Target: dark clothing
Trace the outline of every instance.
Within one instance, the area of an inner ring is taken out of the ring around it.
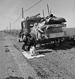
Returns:
[[[21,28],[22,28],[19,36],[21,36],[23,40],[24,44],[22,48],[24,50],[28,50],[29,51],[31,46],[36,46],[36,40],[34,35],[32,34],[30,34],[31,30],[30,24],[31,22],[32,21],[28,20],[28,17],[26,20],[21,22]]]
[[[24,50],[29,51],[31,46],[35,46],[36,48],[36,41],[35,36],[31,34],[27,34],[25,41],[24,39],[24,44],[22,48]],[[26,50],[25,48],[26,46]]]
[[[24,35],[27,36],[28,33],[30,33],[30,24],[28,20],[24,20],[26,21],[22,21],[21,24],[21,32],[19,33],[19,37],[23,39]]]

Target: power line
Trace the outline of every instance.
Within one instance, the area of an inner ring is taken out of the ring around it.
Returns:
[[[17,19],[12,23],[16,23],[20,18],[21,16],[20,14],[18,18],[17,16]]]
[[[39,1],[32,5],[32,6],[25,10],[25,12],[29,10],[35,6],[35,5],[39,4],[42,0],[39,0]]]
[[[31,6],[31,7],[28,8],[25,10],[25,12],[28,11],[32,8],[41,2],[42,0],[40,0]],[[19,19],[21,16],[20,14],[19,17],[13,23],[16,23]],[[23,11],[23,8],[22,8],[22,11]],[[23,18],[24,16],[22,16]],[[22,13],[24,13],[22,12]],[[24,14],[23,14],[24,15]]]

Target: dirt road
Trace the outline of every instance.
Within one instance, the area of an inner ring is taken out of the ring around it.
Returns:
[[[52,50],[50,53],[50,51],[46,53],[45,51],[45,55],[44,57],[36,58],[29,60],[26,59],[22,54],[21,44],[18,43],[17,39],[18,38],[10,35],[8,35],[4,33],[0,33],[0,79],[4,79],[9,76],[14,76],[23,77],[24,79],[28,79],[28,75],[29,76],[33,77],[30,79],[75,79],[75,47],[71,48],[62,49],[56,50]],[[63,44],[64,45],[67,43]],[[62,44],[61,46],[63,47]]]
[[[22,51],[19,50],[21,49],[18,49],[17,45],[16,47],[17,43],[15,39],[17,39],[9,35],[2,33],[0,33],[0,79],[4,79],[9,76],[13,76],[22,77],[26,79],[27,79],[28,76],[30,76],[34,78],[34,79],[38,79],[38,78],[35,71],[34,70],[28,63],[26,59],[25,59],[21,53]]]

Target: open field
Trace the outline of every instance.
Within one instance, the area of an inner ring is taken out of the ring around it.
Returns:
[[[64,29],[67,33],[67,35],[75,35],[75,28],[68,28]]]
[[[65,28],[62,30],[66,31],[66,34],[72,36],[70,35],[75,35],[75,28]],[[19,36],[18,35],[20,31],[21,30],[10,30],[12,31],[8,30],[10,31],[4,31],[7,33],[15,36]]]
[[[0,79],[5,79],[7,77],[12,76],[23,77],[25,79],[75,79],[75,45],[74,47],[75,43],[73,41],[73,44],[69,43],[70,44],[63,42],[65,43],[61,44],[58,48],[55,48],[55,49],[48,52],[48,51],[43,52],[45,55],[45,57],[35,58],[30,60],[29,58],[29,60],[24,57],[21,52],[24,50],[21,49],[22,43],[21,45],[18,41],[17,35],[18,37],[18,33],[15,33],[15,31],[13,35],[13,33],[9,35],[8,33],[1,32],[0,35]],[[67,34],[69,34],[69,33],[73,35],[75,35],[75,29],[72,29],[72,32],[69,28],[67,31]],[[40,53],[42,53],[41,51]]]

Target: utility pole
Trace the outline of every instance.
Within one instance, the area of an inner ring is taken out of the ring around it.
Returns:
[[[50,15],[49,8],[48,2],[47,5],[48,15]]]
[[[22,18],[24,18],[24,11],[22,7]]]
[[[11,23],[9,23],[9,29],[11,33]]]
[[[43,17],[45,17],[44,12],[44,8],[42,11],[43,15]]]

